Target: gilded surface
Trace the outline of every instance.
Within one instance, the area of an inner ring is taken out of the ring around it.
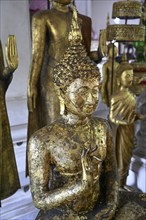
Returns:
[[[117,24],[113,25],[108,25],[107,28],[107,40],[110,41],[114,40],[119,41],[128,41],[126,42],[133,41],[144,41],[145,34],[145,30],[143,25],[135,25],[125,24],[127,25],[120,24]]]
[[[100,194],[100,184],[99,178],[103,169],[106,176],[107,186],[106,187],[107,197],[106,197],[109,207],[116,206],[116,193],[117,188],[115,170],[115,161],[113,155],[112,143],[111,138],[111,134],[109,133],[107,125],[103,121],[96,119],[91,119],[84,125],[67,125],[63,119],[51,125],[46,127],[37,132],[30,141],[30,149],[29,153],[31,186],[32,193],[34,202],[37,207],[44,210],[48,209],[49,210],[59,208],[62,213],[67,215],[66,210],[69,214],[73,214],[84,216],[89,212],[93,209],[93,207],[99,203],[98,199]],[[92,176],[93,182],[86,183],[86,178],[84,181],[84,168],[83,166],[86,161],[85,155],[87,158],[89,147],[91,152],[93,151],[92,156],[90,154],[90,164],[92,171]],[[96,145],[97,145],[97,149],[95,150]]]
[[[18,175],[15,158],[10,130],[10,127],[7,112],[5,98],[6,92],[10,83],[12,79],[13,72],[14,72],[18,65],[18,58],[16,45],[16,41],[14,36],[10,35],[6,46],[6,55],[7,67],[5,67],[3,57],[2,46],[0,41],[0,200],[4,199],[10,196],[14,193],[15,193],[18,188],[20,188],[20,185]]]
[[[47,219],[102,219],[103,215],[107,219],[112,219],[115,213],[118,201],[118,185],[116,171],[116,165],[111,133],[109,128],[105,121],[97,118],[92,118],[91,115],[96,108],[98,102],[99,90],[99,72],[96,66],[87,55],[84,47],[81,43],[82,38],[79,26],[77,20],[76,8],[73,8],[73,15],[71,29],[69,36],[69,45],[62,58],[54,68],[54,81],[58,89],[59,96],[63,101],[65,110],[61,119],[50,125],[46,126],[35,133],[31,138],[29,142],[29,149],[28,153],[29,165],[29,171],[31,183],[31,190],[35,206],[47,212]],[[97,208],[101,203],[101,194],[103,201],[103,205]],[[43,219],[42,213],[37,219]]]
[[[102,74],[103,72],[103,78],[101,91],[102,101],[109,107],[110,105],[111,95],[116,92],[116,91],[118,88],[116,77],[116,70],[119,65],[119,64],[115,59],[115,58],[117,55],[117,47],[112,44],[108,45],[108,60],[103,65]],[[114,49],[114,53],[113,52]],[[114,58],[113,56],[114,55]]]
[[[126,179],[128,175],[128,172],[131,158],[132,154],[133,145],[134,133],[134,121],[137,119],[145,119],[145,117],[141,115],[139,115],[135,112],[136,104],[135,96],[129,91],[129,87],[132,85],[133,79],[133,67],[128,64],[122,64],[118,67],[117,72],[117,76],[120,88],[120,91],[119,91],[112,96],[110,110],[110,114],[109,116],[111,121],[117,125],[118,125],[117,129],[116,140],[116,155],[119,173],[120,179],[120,187],[124,187],[126,183]]]
[[[117,18],[115,17],[126,19],[140,18],[142,14],[142,3],[138,1],[120,1],[118,2],[114,2],[113,6],[112,17],[113,18]]]

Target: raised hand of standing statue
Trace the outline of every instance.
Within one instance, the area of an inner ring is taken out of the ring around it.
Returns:
[[[17,69],[18,65],[18,54],[17,50],[16,39],[14,35],[9,35],[7,43],[5,48],[6,54],[6,58],[7,68],[12,72],[13,72]]]

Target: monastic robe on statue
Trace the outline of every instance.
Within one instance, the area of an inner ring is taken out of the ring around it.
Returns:
[[[20,184],[17,170],[14,152],[12,140],[10,131],[10,127],[7,112],[5,99],[5,95],[8,87],[12,79],[12,73],[5,75],[3,74],[4,70],[4,65],[2,53],[2,49],[1,42],[0,43],[0,200],[2,200],[10,196],[14,193],[20,188]]]
[[[126,178],[128,174],[129,166],[132,154],[134,135],[134,121],[136,116],[135,111],[135,107],[136,103],[134,95],[129,91],[119,91],[119,92],[112,96],[111,103],[111,107],[110,111],[114,112],[113,113],[113,118],[120,121],[125,121],[129,124],[125,125],[118,125],[116,139],[116,155],[118,166],[120,178],[120,181],[122,185],[126,183]]]

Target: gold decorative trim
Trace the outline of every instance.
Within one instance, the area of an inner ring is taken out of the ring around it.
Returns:
[[[114,40],[119,41],[144,41],[145,34],[145,30],[143,25],[121,25],[123,24],[119,25],[115,24],[116,25],[108,25],[107,30],[107,40],[110,41]]]
[[[137,1],[122,1],[118,2],[115,2],[113,5],[113,7],[112,18],[116,18],[117,17],[121,19],[127,19],[125,18],[131,19],[136,18],[140,18],[142,14],[142,3]]]

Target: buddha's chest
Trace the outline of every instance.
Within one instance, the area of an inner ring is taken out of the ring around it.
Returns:
[[[75,175],[82,172],[82,165],[81,160],[83,153],[84,149],[89,149],[89,153],[88,156],[93,170],[96,174],[99,170],[99,167],[105,159],[106,157],[107,146],[106,145],[106,137],[101,134],[99,129],[94,129],[94,133],[92,129],[84,129],[83,133],[82,131],[78,132],[71,130],[64,135],[60,135],[60,139],[59,137],[57,145],[52,143],[51,151],[51,155],[52,163],[55,164],[56,170],[63,174],[74,175]]]

